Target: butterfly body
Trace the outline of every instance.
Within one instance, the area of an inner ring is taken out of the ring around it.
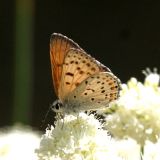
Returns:
[[[119,79],[115,76],[113,74],[109,69],[89,55],[74,42],[66,37],[60,34],[53,34],[51,39],[50,46],[51,65],[52,69],[52,73],[55,90],[59,100],[54,103],[53,107],[53,111],[66,113],[77,112],[88,110],[96,110],[108,106],[110,102],[111,102],[117,99],[119,95],[120,83]]]

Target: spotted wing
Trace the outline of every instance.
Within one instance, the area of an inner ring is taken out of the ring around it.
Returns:
[[[87,78],[96,73],[104,71],[108,71],[109,72],[110,70],[92,57],[84,52],[84,51],[76,49],[70,49],[66,55],[65,59],[64,60],[62,71],[61,81],[60,82],[58,92],[59,97],[63,102],[65,98],[69,93],[70,93],[77,87],[78,87],[81,82],[82,82]]]
[[[89,77],[80,84],[73,92],[69,94],[67,98],[70,103],[71,109],[69,107],[69,110],[77,111],[84,110],[95,110],[100,108],[104,108],[104,106],[108,106],[109,103],[115,100],[119,97],[119,92],[121,88],[120,81],[119,79],[110,72],[99,72]],[[79,107],[74,107],[77,106]]]
[[[52,74],[53,82],[56,94],[58,95],[58,90],[61,77],[62,71],[62,65],[64,61],[65,55],[66,57],[67,51],[71,48],[77,48],[81,50],[82,50],[78,45],[78,44],[74,42],[70,39],[65,36],[61,35],[63,34],[54,33],[51,35],[50,42],[50,56],[51,64]]]

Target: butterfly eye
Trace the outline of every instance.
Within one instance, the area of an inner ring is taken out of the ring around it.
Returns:
[[[52,104],[51,109],[56,112],[62,112],[62,103],[58,100],[56,101]]]
[[[60,103],[58,103],[55,105],[55,109],[58,110],[59,110],[61,106],[60,107]]]

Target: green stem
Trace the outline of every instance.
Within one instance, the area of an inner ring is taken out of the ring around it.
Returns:
[[[31,101],[32,93],[33,73],[33,63],[32,65],[33,59],[33,47],[32,49],[33,41],[33,0],[16,0],[16,15],[15,19],[16,23],[15,30],[15,49],[14,70],[14,84],[13,115],[13,122],[16,122],[29,123],[30,117]]]

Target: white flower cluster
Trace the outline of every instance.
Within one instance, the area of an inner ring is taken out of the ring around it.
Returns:
[[[160,76],[156,72],[152,73],[148,70],[147,70],[144,84],[138,82],[135,78],[131,78],[127,85],[125,84],[122,85],[121,98],[116,102],[111,104],[111,112],[106,117],[106,122],[102,125],[99,120],[97,120],[93,114],[88,115],[84,113],[79,113],[77,116],[73,115],[66,115],[62,120],[57,120],[54,127],[52,126],[46,130],[46,133],[42,136],[41,140],[40,145],[35,151],[37,155],[39,160],[143,160],[160,160],[160,154],[159,150],[160,146],[160,137],[159,139],[160,131],[160,91],[159,82]],[[112,138],[108,135],[108,131],[113,135]],[[106,130],[104,129],[104,125],[108,129]]]
[[[83,113],[79,113],[78,117],[71,115],[66,116],[63,120],[58,120],[55,125],[55,129],[53,126],[46,130],[46,134],[42,136],[40,147],[35,150],[40,160],[106,160],[104,159],[113,160],[140,160],[140,147],[135,141],[131,139],[127,140],[115,141],[108,135],[107,131],[102,129],[102,124],[92,115],[88,115]]]
[[[112,104],[110,108],[114,107],[115,111],[114,113],[107,116],[106,117],[106,127],[108,130],[114,137],[122,139],[128,137],[130,137],[134,139],[140,144],[143,146],[146,140],[156,143],[160,135],[160,92],[159,81],[160,77],[156,72],[152,73],[148,70],[149,71],[145,72],[146,76],[144,84],[143,85],[140,81],[139,83],[135,78],[131,78],[127,85],[125,84],[122,85],[122,89],[120,98],[117,102]]]
[[[35,153],[35,148],[37,148],[39,144],[40,138],[39,133],[32,131],[30,127],[28,127],[20,125],[16,125],[16,126],[9,128],[4,128],[0,130],[0,160],[37,160],[37,156]]]

